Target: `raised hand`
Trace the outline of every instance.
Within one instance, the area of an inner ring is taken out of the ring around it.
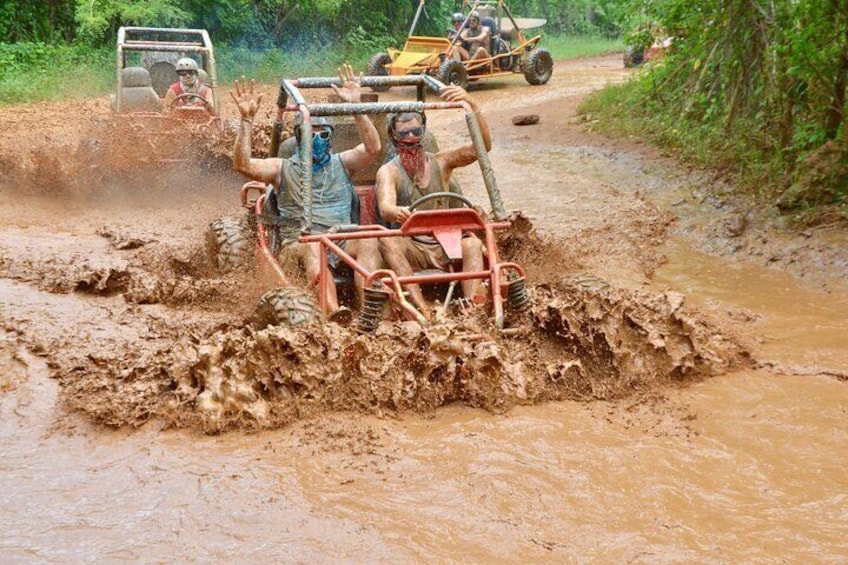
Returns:
[[[354,103],[361,101],[361,86],[362,72],[357,78],[352,68],[348,63],[344,63],[342,67],[338,69],[339,77],[342,83],[342,89],[335,85],[331,85],[334,91],[344,102]]]
[[[248,119],[252,119],[255,115],[261,103],[264,93],[258,91],[255,80],[250,80],[249,84],[243,75],[240,80],[234,81],[233,90],[229,93],[236,104],[242,118]]]
[[[460,102],[462,101],[471,102],[470,96],[466,90],[459,86],[455,85],[450,85],[441,90],[439,94],[442,99],[448,102]]]

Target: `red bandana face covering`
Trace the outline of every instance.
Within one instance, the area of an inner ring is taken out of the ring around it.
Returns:
[[[401,163],[408,176],[412,179],[420,186],[422,181],[426,181],[425,171],[426,167],[424,147],[421,144],[421,137],[407,137],[403,139],[396,139],[396,144]],[[417,178],[416,173],[420,176],[425,178]]]

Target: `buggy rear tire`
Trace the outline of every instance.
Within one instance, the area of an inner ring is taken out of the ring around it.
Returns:
[[[553,68],[553,62],[551,54],[546,49],[537,48],[527,54],[521,64],[521,68],[527,82],[532,85],[541,85],[547,83],[552,76]]]
[[[369,76],[374,76],[378,77],[383,76],[388,76],[388,71],[384,66],[392,63],[392,60],[388,53],[382,52],[372,56],[367,65],[366,70],[366,74]],[[376,92],[384,92],[390,90],[391,86],[372,86],[371,89]]]
[[[640,65],[644,62],[644,50],[637,49],[631,46],[627,48],[623,56],[623,62],[625,68],[634,68]]]
[[[468,72],[464,65],[460,62],[454,59],[448,58],[440,64],[439,73],[439,78],[446,86],[454,85],[462,87],[464,89],[468,89]]]
[[[299,288],[288,287],[286,288],[279,288],[265,293],[260,299],[257,305],[255,317],[257,327],[263,328],[269,325],[274,326],[290,327],[314,325],[323,322],[323,314],[311,294]]]
[[[227,217],[214,221],[209,225],[206,235],[206,245],[208,255],[217,272],[224,273],[243,268],[249,264],[253,245],[250,237],[250,231],[240,222],[233,218]]]

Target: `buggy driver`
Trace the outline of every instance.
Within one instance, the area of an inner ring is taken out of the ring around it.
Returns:
[[[163,106],[166,110],[178,107],[204,107],[211,112],[214,107],[211,88],[200,79],[198,66],[194,59],[186,57],[178,60],[176,64],[176,70],[179,80],[170,87],[164,97]]]

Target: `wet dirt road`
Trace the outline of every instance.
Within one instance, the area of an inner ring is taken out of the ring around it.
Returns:
[[[794,262],[769,260],[756,246],[742,258],[703,253],[718,246],[710,227],[723,218],[708,206],[704,216],[689,210],[695,188],[710,182],[696,173],[682,172],[641,146],[591,135],[577,121],[574,111],[581,95],[608,82],[625,79],[619,56],[560,64],[548,87],[528,87],[519,78],[476,90],[496,137],[492,160],[508,209],[524,209],[544,235],[554,235],[577,267],[632,291],[674,293],[744,344],[752,361],[723,375],[639,390],[612,401],[559,401],[516,406],[501,414],[454,404],[424,412],[324,412],[276,430],[208,436],[194,428],[172,430],[156,417],[140,427],[114,430],[93,423],[74,405],[73,384],[50,375],[82,346],[89,363],[109,363],[109,352],[185,332],[242,308],[198,287],[169,286],[168,299],[148,305],[119,294],[90,292],[130,272],[135,261],[150,267],[192,270],[192,254],[207,222],[231,209],[237,178],[223,173],[205,176],[205,188],[159,198],[117,196],[99,200],[97,208],[2,189],[0,310],[4,331],[0,339],[0,526],[0,552],[8,562],[177,561],[412,562],[844,563],[848,555],[848,473],[844,467],[848,409],[848,294],[841,256],[813,237]],[[534,111],[543,118],[536,128],[511,127],[510,116]],[[433,120],[440,141],[458,129],[459,120]],[[469,171],[459,177],[472,197],[482,197],[482,186]],[[121,380],[132,381],[139,362],[128,348]],[[117,385],[103,380],[103,398]],[[132,251],[134,239],[148,243]],[[83,400],[97,401],[88,389]]]

